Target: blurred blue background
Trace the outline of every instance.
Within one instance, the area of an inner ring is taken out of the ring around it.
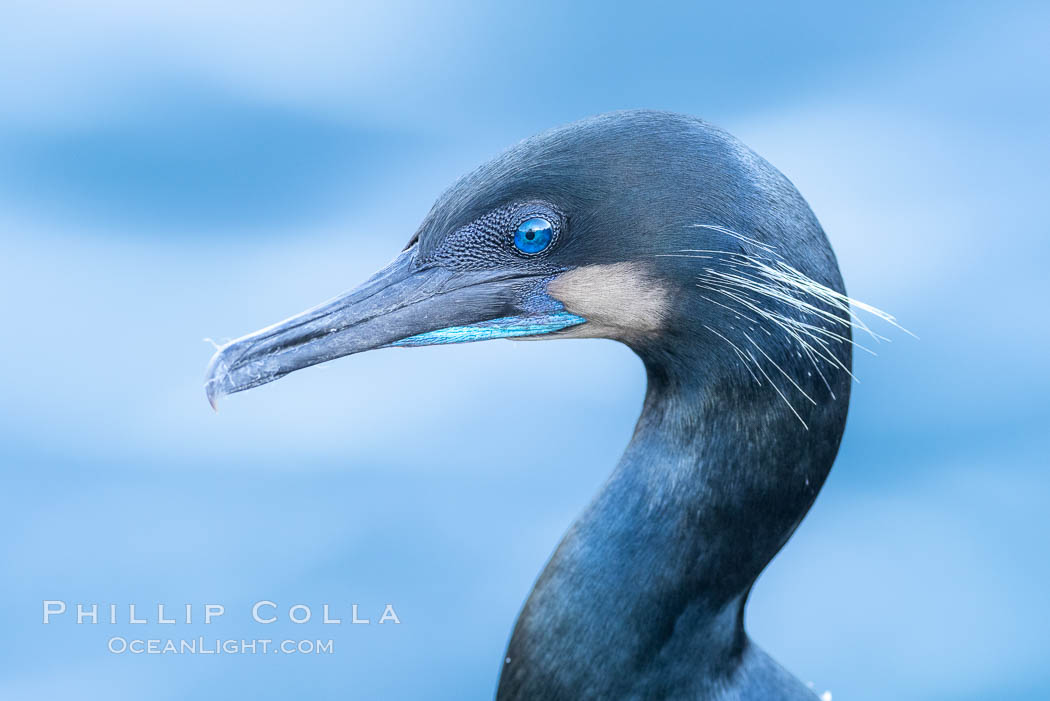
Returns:
[[[834,244],[851,294],[893,312],[921,341],[896,333],[875,359],[860,353],[850,420],[838,462],[812,513],[755,587],[747,620],[752,637],[799,677],[840,699],[1050,699],[1047,433],[1046,300],[1050,12],[1045,3],[711,4],[424,4],[100,2],[64,3],[6,1],[0,11],[0,299],[3,306],[0,527],[0,699],[208,699],[215,698],[486,699],[492,696],[506,640],[519,607],[560,536],[607,475],[629,438],[645,384],[639,360],[612,342],[500,343],[377,352],[304,371],[209,410],[200,385],[211,345],[286,317],[354,285],[398,252],[436,197],[454,178],[532,132],[606,110],[645,107],[694,113],[730,130],[785,172],[809,200]],[[335,656],[117,656],[105,651],[108,637],[280,637],[334,638]],[[41,625],[42,599],[92,603],[224,603],[228,613],[212,626]],[[264,597],[288,605],[359,604],[366,613],[394,603],[401,626],[251,626],[247,609]],[[500,451],[508,424],[538,412],[555,428],[529,456]]]

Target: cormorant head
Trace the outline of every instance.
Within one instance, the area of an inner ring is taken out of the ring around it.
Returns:
[[[527,139],[458,181],[436,203],[398,258],[356,289],[297,316],[233,341],[216,352],[205,385],[210,400],[272,381],[295,370],[368,349],[511,338],[608,337],[629,344],[652,367],[679,363],[718,373],[733,372],[750,382],[766,374],[770,384],[812,389],[801,365],[811,363],[817,368],[849,367],[849,319],[837,266],[821,228],[798,192],[779,172],[728,134],[694,118],[666,113],[633,110],[591,118]],[[793,378],[779,377],[767,359]]]

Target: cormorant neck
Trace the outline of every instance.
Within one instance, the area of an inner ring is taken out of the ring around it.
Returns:
[[[819,409],[808,412],[814,422],[807,432],[792,414],[742,378],[730,374],[712,379],[702,360],[641,354],[647,366],[648,386],[644,406],[631,441],[613,474],[560,544],[538,581],[520,616],[510,642],[500,681],[498,699],[622,698],[633,694],[708,698],[734,675],[749,643],[743,630],[743,607],[754,580],[791,534],[813,501],[835,456],[842,425],[825,437]]]

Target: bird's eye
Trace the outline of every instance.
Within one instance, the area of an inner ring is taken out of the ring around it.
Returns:
[[[531,255],[540,253],[549,247],[553,239],[553,226],[549,221],[541,217],[533,217],[519,225],[514,235],[514,245],[522,253]]]

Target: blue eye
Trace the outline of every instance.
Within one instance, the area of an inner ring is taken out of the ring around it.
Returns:
[[[549,247],[553,238],[553,225],[545,219],[540,217],[533,217],[520,224],[514,235],[514,245],[521,252],[527,254],[537,254]]]

